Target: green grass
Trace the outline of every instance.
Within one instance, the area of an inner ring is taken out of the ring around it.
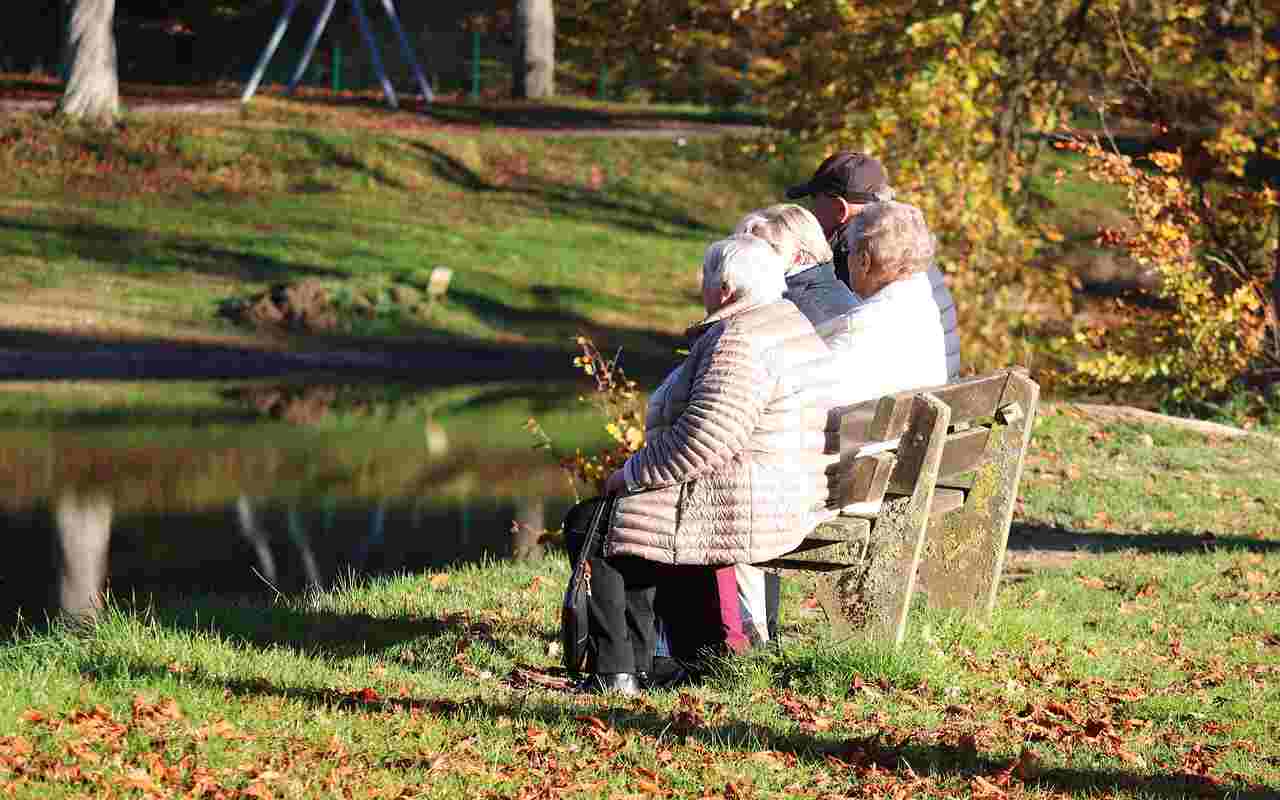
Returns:
[[[407,576],[360,582],[265,606],[246,606],[234,598],[204,597],[147,606],[115,605],[85,634],[62,630],[18,639],[0,651],[0,674],[12,688],[0,702],[0,766],[18,797],[58,797],[145,784],[144,775],[166,790],[189,789],[201,775],[229,792],[250,790],[259,780],[279,797],[382,790],[393,796],[510,796],[547,786],[591,796],[652,791],[653,783],[682,795],[726,790],[769,796],[804,787],[843,794],[881,783],[933,796],[970,788],[978,776],[992,781],[1027,748],[1038,764],[1024,786],[1029,796],[1156,796],[1208,786],[1179,773],[1185,757],[1198,751],[1211,761],[1220,796],[1275,784],[1279,719],[1274,674],[1280,667],[1280,650],[1268,639],[1280,618],[1275,607],[1221,600],[1244,587],[1240,574],[1262,574],[1269,588],[1280,578],[1280,560],[1229,553],[1176,557],[1129,554],[1098,559],[1067,573],[1045,574],[1006,589],[990,625],[917,613],[909,640],[899,653],[826,640],[818,617],[793,602],[786,608],[786,648],[726,662],[703,688],[654,694],[642,701],[585,698],[527,684],[527,675],[552,663],[557,601],[567,570],[562,558],[458,568],[441,576]],[[1150,585],[1155,593],[1134,601],[1135,588]]]
[[[263,601],[233,595],[116,597],[94,626],[20,634],[0,649],[0,777],[19,798],[182,793],[206,782],[212,795],[333,796],[530,796],[539,791],[583,797],[651,794],[740,796],[986,796],[985,781],[1026,797],[1268,797],[1280,780],[1280,604],[1280,538],[1273,523],[1280,496],[1273,444],[1260,440],[1216,440],[1172,428],[1098,423],[1064,408],[1046,410],[1033,440],[1014,537],[1039,532],[1068,550],[1075,541],[1114,553],[1032,563],[1016,552],[993,618],[985,623],[917,607],[902,650],[830,640],[804,581],[788,581],[784,590],[783,647],[717,662],[703,686],[630,700],[576,696],[538,683],[553,681],[560,592],[568,572],[561,552],[523,561],[461,565],[438,573],[342,581],[331,589]]]
[[[773,158],[743,169],[742,154],[732,139],[697,138],[687,141],[520,137],[484,130],[450,133],[414,115],[266,100],[243,117],[219,116],[194,119],[136,118],[112,136],[19,114],[0,125],[0,250],[11,266],[0,278],[0,289],[22,299],[8,311],[15,328],[59,328],[74,309],[75,328],[90,336],[150,334],[164,338],[253,338],[215,315],[222,300],[249,297],[275,283],[314,278],[339,291],[382,283],[445,264],[455,271],[448,298],[422,315],[392,314],[388,325],[347,325],[353,335],[563,345],[566,338],[587,329],[608,345],[668,354],[677,335],[699,316],[695,278],[705,244],[726,232],[743,210],[772,201],[807,162]]]

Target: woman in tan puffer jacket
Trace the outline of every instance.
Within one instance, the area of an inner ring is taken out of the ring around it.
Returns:
[[[591,632],[597,671],[588,688],[630,691],[637,687],[635,674],[648,671],[653,651],[653,592],[659,582],[684,570],[767,560],[792,550],[818,522],[830,518],[824,449],[831,353],[804,315],[782,296],[785,286],[780,258],[768,244],[755,236],[736,236],[711,245],[703,263],[703,298],[708,317],[690,330],[691,352],[649,398],[645,443],[607,483],[606,492],[614,496],[602,552],[591,561]]]

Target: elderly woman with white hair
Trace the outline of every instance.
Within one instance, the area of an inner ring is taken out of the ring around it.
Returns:
[[[861,301],[849,317],[849,334],[853,345],[845,363],[858,377],[850,402],[856,402],[892,392],[944,384],[949,380],[949,355],[943,323],[939,316],[929,273],[936,251],[936,243],[918,207],[895,201],[871,203],[847,226],[848,261],[851,287]]]
[[[717,566],[764,561],[794,549],[815,525],[833,514],[825,508],[829,488],[822,468],[827,460],[805,428],[825,425],[825,415],[813,413],[820,403],[811,381],[814,364],[831,358],[830,351],[795,305],[781,298],[785,287],[781,259],[762,238],[736,235],[709,246],[702,266],[702,296],[707,316],[690,330],[690,354],[651,395],[647,408],[645,445],[606,481],[606,499],[578,505],[564,522],[569,548],[576,558],[594,502],[608,502],[603,547],[590,557],[589,647],[594,656],[594,672],[583,685],[585,689],[633,694],[642,689],[653,660],[655,638],[653,600],[658,585],[696,570],[712,581]]]

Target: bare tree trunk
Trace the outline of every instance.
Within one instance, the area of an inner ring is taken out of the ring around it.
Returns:
[[[75,0],[68,40],[67,50],[70,61],[70,74],[59,108],[60,112],[71,117],[104,124],[112,124],[119,112],[119,97],[116,48],[112,26],[116,0]]]
[[[58,500],[55,512],[59,556],[58,563],[57,590],[60,614],[63,618],[75,623],[89,622],[96,617],[102,606],[102,593],[105,586],[112,514],[112,500],[105,495],[80,496],[68,492]]]
[[[555,26],[552,0],[517,0],[515,19],[516,49],[513,66],[514,87],[513,94],[518,99],[532,99],[549,97],[555,94],[554,79],[555,57]]]
[[[1271,307],[1273,356],[1280,361],[1280,246],[1277,246],[1274,258],[1273,275],[1271,285]]]
[[[545,533],[545,508],[541,499],[527,499],[522,501],[518,507],[516,520],[512,532],[512,559],[517,560],[529,560],[540,558],[544,552],[544,548],[540,541],[541,536]]]

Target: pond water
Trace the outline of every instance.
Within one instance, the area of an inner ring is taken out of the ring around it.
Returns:
[[[0,519],[11,557],[0,563],[0,630],[20,619],[37,625],[61,612],[79,616],[94,614],[105,590],[122,597],[211,592],[271,594],[327,585],[342,577],[419,570],[487,558],[522,558],[542,553],[544,529],[555,528],[574,496],[552,453],[537,448],[524,423],[535,416],[562,454],[602,445],[602,420],[578,397],[583,387],[572,385],[491,384],[447,387],[293,381],[238,383],[66,383],[7,385],[0,392]]]

